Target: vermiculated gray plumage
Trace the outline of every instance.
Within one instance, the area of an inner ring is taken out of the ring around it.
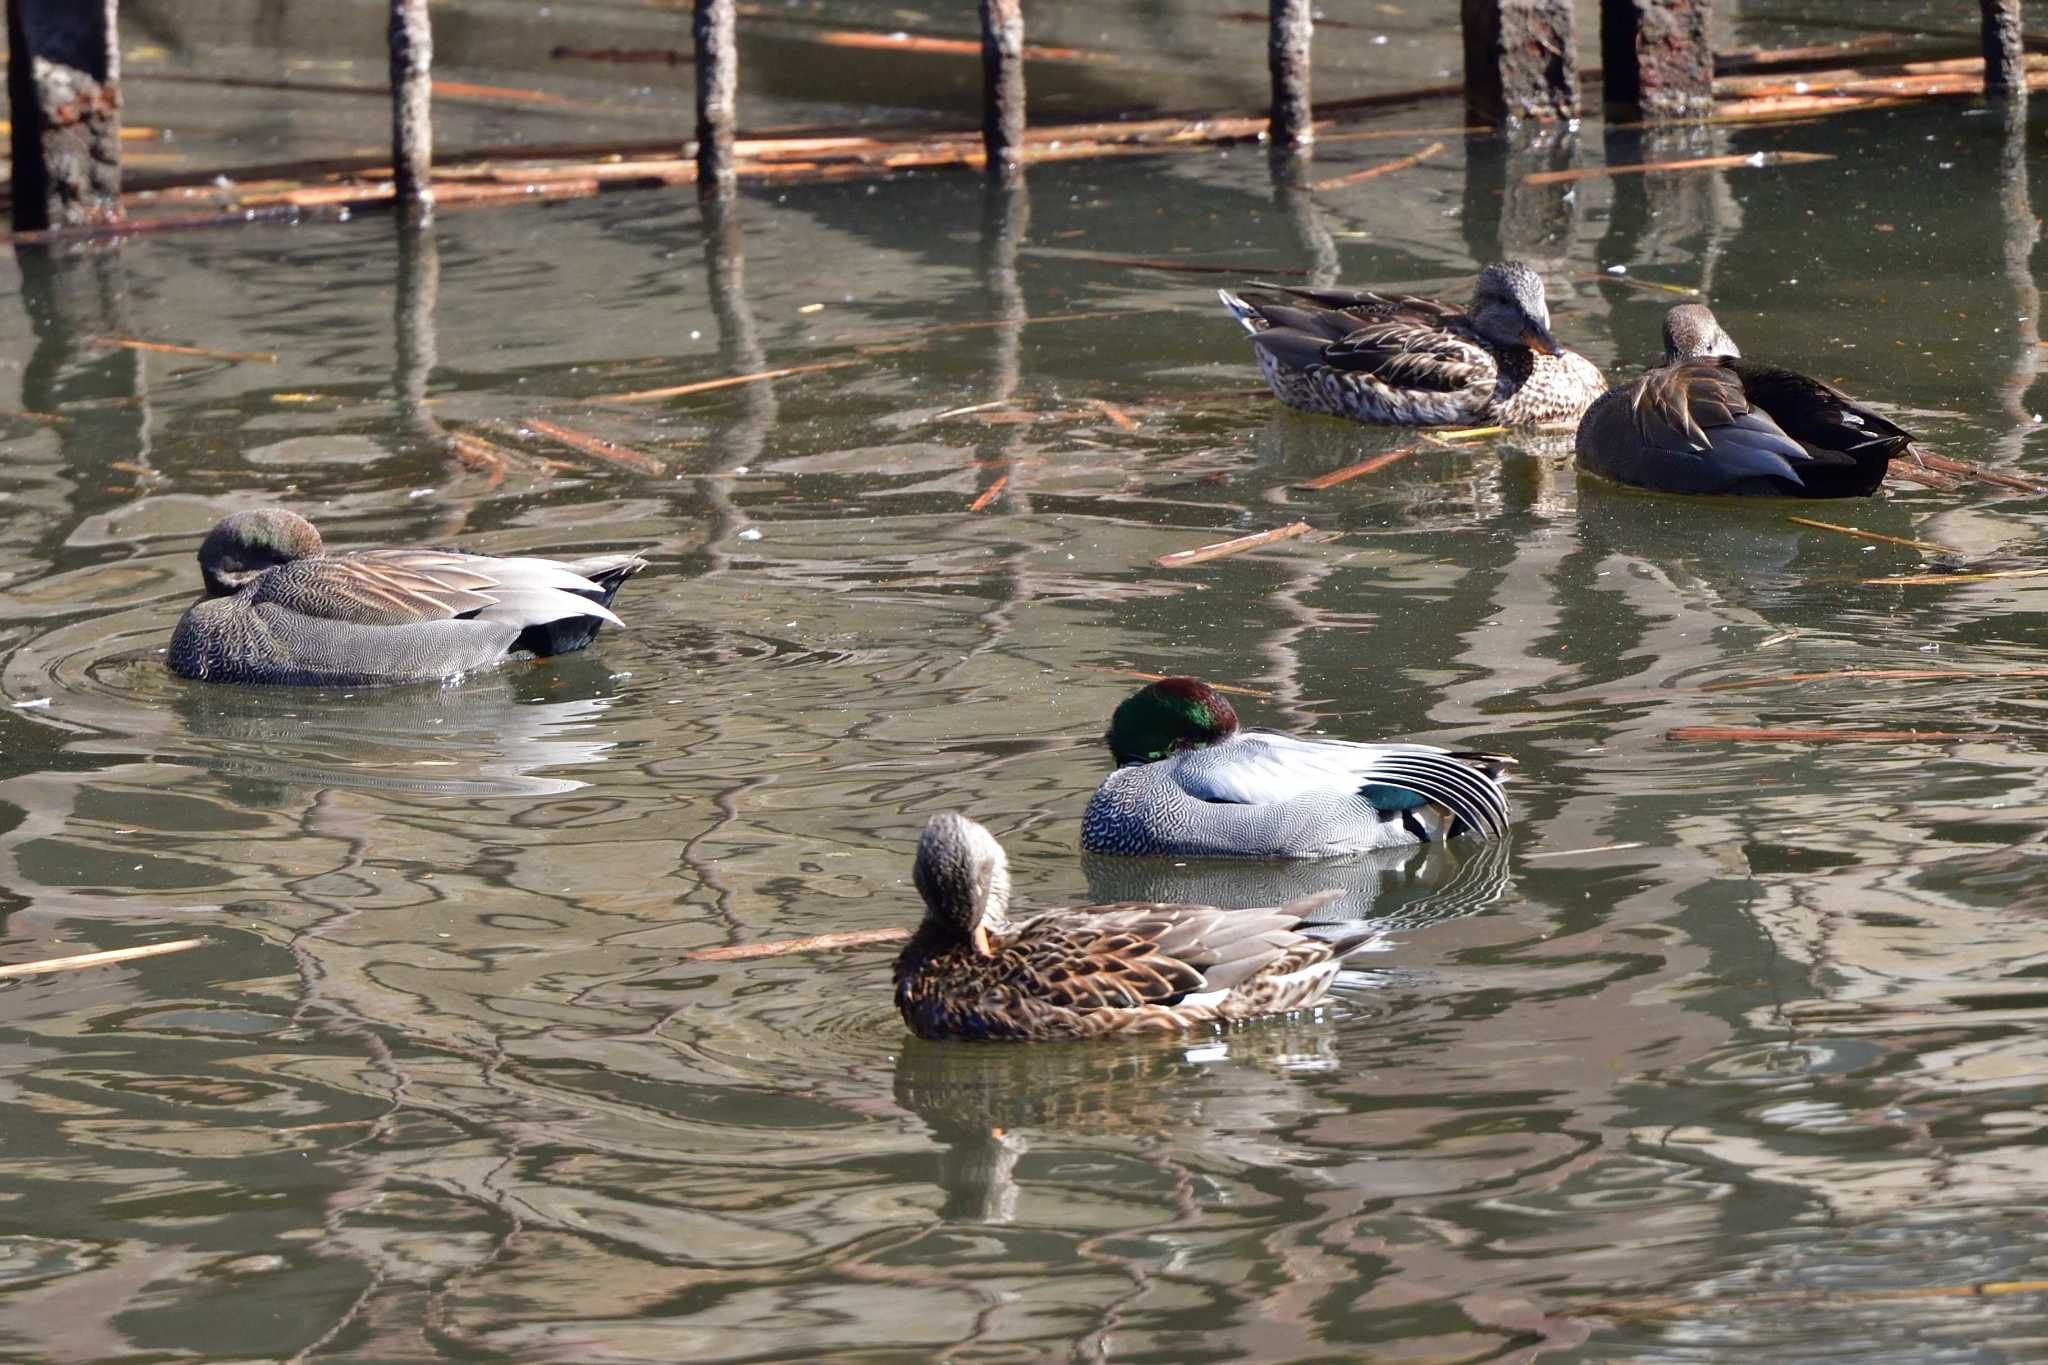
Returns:
[[[172,671],[195,680],[281,685],[360,685],[446,678],[515,658],[566,652],[588,646],[603,622],[620,623],[608,606],[623,581],[647,566],[637,554],[615,554],[564,562],[535,557],[503,558],[454,550],[409,548],[326,553],[312,524],[281,508],[231,514],[208,536],[199,553],[208,595],[188,609],[173,632],[168,658]]]

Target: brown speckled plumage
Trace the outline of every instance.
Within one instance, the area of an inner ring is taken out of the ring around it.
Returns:
[[[1345,956],[1372,940],[1372,931],[1351,925],[1327,939],[1300,932],[1305,916],[1337,893],[1311,897],[1277,909],[1232,910],[1207,906],[1130,903],[1053,910],[1013,923],[1007,919],[1008,873],[1002,848],[984,827],[955,813],[931,817],[920,841],[914,877],[927,906],[924,920],[895,963],[896,1004],[914,1033],[933,1039],[1045,1039],[1170,1032],[1311,1007],[1322,999]]]
[[[1434,298],[1356,290],[1264,286],[1275,293],[1218,293],[1250,335],[1262,370],[1275,395],[1292,407],[1371,423],[1425,425],[1482,422],[1521,427],[1576,419],[1606,386],[1592,362],[1560,346],[1552,335],[1540,277],[1524,263],[1509,261],[1486,267],[1470,309],[1460,309]]]
[[[620,583],[647,565],[636,554],[608,555],[567,563],[533,557],[501,558],[452,550],[410,548],[328,553],[311,523],[291,512],[274,508],[231,514],[210,532],[198,552],[207,595],[187,610],[174,630],[167,659],[172,670],[194,680],[289,685],[355,685],[445,678],[512,658],[566,652],[587,646],[602,623],[619,621],[608,606]]]

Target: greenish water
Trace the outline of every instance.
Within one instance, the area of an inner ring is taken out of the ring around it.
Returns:
[[[1815,507],[1656,498],[1576,479],[1555,438],[1428,447],[1324,492],[1297,485],[1411,439],[1276,409],[1212,290],[1245,274],[1336,264],[1344,280],[1462,292],[1481,261],[1521,254],[1545,273],[1559,334],[1619,375],[1650,358],[1669,285],[1703,288],[1745,349],[1836,381],[1953,456],[2042,474],[2032,242],[2043,130],[1952,106],[1654,138],[1597,124],[1516,146],[1454,137],[1433,161],[1350,189],[1277,197],[1263,152],[1243,147],[1033,169],[1024,198],[993,201],[964,173],[746,192],[729,222],[665,193],[441,216],[428,245],[403,256],[386,219],[151,238],[0,270],[0,573],[0,955],[11,963],[197,936],[196,950],[0,984],[0,1355],[19,1361],[291,1360],[2025,1360],[2045,1349],[2039,1292],[1929,1293],[2048,1279],[2041,1201],[2048,850],[2040,652],[2048,578],[1889,588],[1866,578],[2032,564],[2048,525],[2042,500],[1982,486]],[[1495,748],[1519,757],[1512,841],[1324,872],[1393,932],[1324,1013],[1197,1039],[1011,1049],[914,1044],[889,1008],[886,949],[704,964],[689,949],[913,921],[910,850],[928,812],[962,809],[1004,838],[1024,906],[1133,894],[1261,897],[1307,873],[1081,860],[1076,827],[1127,672],[1191,671],[1247,688],[1250,723]],[[438,687],[351,694],[199,688],[168,676],[158,652],[196,585],[196,539],[224,510],[268,501],[305,510],[341,545],[424,540],[550,554],[645,546],[655,567],[620,596],[629,627],[582,655]],[[1827,163],[1525,186],[1529,170],[1783,149],[1833,154]],[[1685,742],[1686,725],[1944,731],[1944,742]],[[1300,518],[1314,535],[1185,570],[1157,556]],[[1416,148],[1434,136],[1327,143],[1313,174],[1334,176]],[[621,405],[602,396],[829,361],[775,382]],[[106,335],[275,355],[274,364],[105,348]],[[646,461],[593,459],[525,425],[536,418],[620,444]],[[503,469],[452,461],[436,429],[477,434],[511,455]],[[1926,552],[1788,523],[1791,512],[1950,548]],[[1136,268],[1106,256],[1229,267],[1216,276]]]

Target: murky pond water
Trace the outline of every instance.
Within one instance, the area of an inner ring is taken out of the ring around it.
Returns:
[[[1334,488],[1301,482],[1414,440],[1276,408],[1212,291],[1244,273],[1338,268],[1344,280],[1464,291],[1478,262],[1515,253],[1541,265],[1561,335],[1621,374],[1650,357],[1670,286],[1703,288],[1745,348],[1838,381],[1952,456],[2043,474],[2032,253],[2043,132],[1957,105],[1655,137],[1596,124],[1516,145],[1437,134],[1326,143],[1317,175],[1448,141],[1430,162],[1346,190],[1280,194],[1253,147],[1043,166],[1011,201],[956,173],[748,192],[730,218],[671,193],[442,216],[428,244],[402,254],[386,219],[133,240],[117,251],[15,257],[0,359],[0,899],[10,963],[198,937],[189,951],[0,984],[6,1123],[0,1210],[0,1353],[17,1360],[1342,1359],[2035,1359],[2048,1246],[2042,1215],[2048,897],[2041,656],[2048,578],[1883,587],[1883,576],[2029,566],[2048,528],[2042,500],[1981,485],[1816,507],[1646,497],[1575,477],[1556,438],[1426,446]],[[1120,895],[1264,898],[1319,876],[1391,935],[1324,1013],[1191,1040],[1006,1048],[914,1044],[889,1007],[886,949],[709,964],[690,949],[914,920],[909,852],[927,813],[962,809],[1005,839],[1024,905]],[[203,688],[169,676],[158,652],[196,585],[196,539],[224,509],[274,501],[308,512],[337,544],[420,541],[560,554],[645,546],[654,566],[618,602],[631,627],[584,654],[440,687],[342,693]],[[1255,723],[1491,747],[1520,757],[1511,842],[1314,871],[1081,860],[1077,817],[1107,761],[1097,737],[1136,672],[1191,671],[1247,688]],[[1835,161],[1528,186],[1532,170],[1785,149]],[[1699,742],[1670,734],[1698,725],[1940,732],[1921,742]],[[1315,533],[1245,556],[1167,570],[1158,555],[1300,519]],[[778,381],[623,403],[607,396],[795,366]],[[108,347],[109,336],[275,356],[235,360]],[[1795,512],[1941,548],[1923,550],[1792,523]],[[445,456],[442,431],[480,436],[500,459]],[[535,420],[616,444],[595,456],[548,437]]]

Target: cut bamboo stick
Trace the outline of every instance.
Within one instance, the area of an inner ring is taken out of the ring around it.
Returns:
[[[737,946],[690,951],[682,955],[685,961],[729,962],[775,957],[798,953],[900,942],[909,939],[911,931],[906,928],[891,927],[837,932]]]
[[[275,363],[278,358],[275,353],[230,351],[170,343],[153,342],[130,338],[101,336],[92,338],[93,345],[109,348],[120,348],[238,362]]]
[[[1786,518],[1792,523],[1826,530],[1859,538],[1903,546],[1934,553],[1959,554],[1964,553],[1952,547],[1855,528],[1795,515]]]
[[[1304,490],[1321,491],[1376,471],[1410,455],[1423,447],[1415,445],[1380,454],[1348,466],[1296,483],[1294,487]]]
[[[644,473],[659,474],[668,471],[667,463],[655,457],[608,440],[539,418],[529,418],[522,421],[519,425],[578,451],[604,461],[634,469]]]
[[[977,513],[982,511],[994,502],[1006,486],[1010,477],[1007,472],[998,476],[989,487],[973,500],[968,509],[969,513]]]
[[[1978,733],[1908,730],[1687,726],[1666,730],[1666,740],[1682,742],[1939,742],[1958,741],[1981,737]]]
[[[1962,583],[2003,579],[2033,578],[2048,575],[2048,567],[2016,570],[1997,570],[1961,573],[1918,575],[1861,579],[1860,583],[1867,585],[1929,585]]]
[[[183,951],[200,946],[208,941],[202,937],[146,944],[128,948],[81,954],[41,961],[0,966],[0,979],[83,969]]]
[[[1331,191],[1364,182],[1386,174],[1410,168],[1441,153],[1447,144],[1439,141],[1432,143],[1412,155],[1393,159],[1351,173],[1313,182],[1310,188],[1316,191]]]
[[[1314,529],[1305,521],[1298,521],[1281,527],[1206,545],[1190,550],[1175,552],[1160,556],[1153,562],[1160,567],[1178,568],[1236,555],[1280,541],[1297,537]]]
[[[596,396],[584,401],[594,403],[630,403],[660,400],[846,367],[859,363],[853,360],[835,360],[781,368],[667,387]]]
[[[1831,154],[1786,151],[1688,158],[1661,162],[1624,164],[1530,173],[1523,177],[1523,183],[1531,185],[1553,184],[1632,174],[1689,170],[1803,164],[1834,159]]]

